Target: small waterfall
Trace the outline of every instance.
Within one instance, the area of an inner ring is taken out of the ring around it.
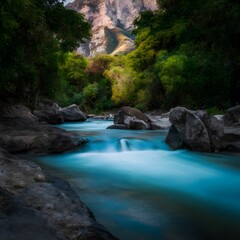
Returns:
[[[127,139],[121,139],[120,141],[120,145],[121,151],[130,151],[130,148],[129,143]]]

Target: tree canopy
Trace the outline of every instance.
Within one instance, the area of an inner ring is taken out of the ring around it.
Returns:
[[[41,94],[51,97],[58,93],[61,85],[61,78],[59,68],[59,64],[63,59],[63,53],[74,49],[86,38],[90,37],[90,27],[82,15],[65,8],[62,1],[58,0],[10,0],[6,1],[1,1],[0,6],[0,97],[5,98],[10,96],[19,99],[23,100],[33,105],[38,95]]]

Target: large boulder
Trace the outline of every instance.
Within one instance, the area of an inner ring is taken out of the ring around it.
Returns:
[[[50,100],[43,100],[37,105],[36,110],[33,111],[33,113],[40,121],[44,121],[51,124],[59,124],[63,123],[63,117],[61,113],[59,111],[60,107],[54,102]]]
[[[79,108],[76,104],[72,104],[74,105],[67,106],[69,107],[61,108],[59,111],[63,117],[64,121],[86,121],[86,117],[85,115]]]
[[[216,118],[212,116],[208,115],[207,111],[191,111],[185,108],[178,107],[170,110],[169,118],[170,122],[175,126],[170,128],[166,141],[173,149],[177,149],[181,148],[186,147],[194,151],[199,151],[206,152],[217,151],[222,148],[221,142],[222,143],[221,139],[223,135],[223,126],[220,121]]]
[[[224,120],[225,125],[227,125],[240,124],[240,105],[238,105],[236,106],[231,108],[227,110],[227,111],[223,118]]]
[[[151,124],[151,121],[148,116],[147,116],[144,114],[139,110],[138,109],[125,106],[126,107],[123,107],[115,114],[114,119],[114,125],[109,127],[109,128],[114,129],[114,127],[115,125],[118,130],[120,126],[126,126],[126,129],[139,130],[147,130],[151,129],[150,122]],[[123,130],[124,127],[122,127]]]

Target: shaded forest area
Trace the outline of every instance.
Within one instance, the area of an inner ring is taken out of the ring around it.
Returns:
[[[0,54],[0,94],[2,99],[11,97],[25,102],[33,107],[39,97],[45,97],[55,99],[60,105],[78,104],[86,111],[94,111],[99,112],[125,105],[135,106],[143,110],[158,109],[167,109],[179,105],[183,105],[190,108],[205,108],[214,113],[220,112],[240,102],[240,3],[235,0],[159,0],[159,10],[155,12],[145,12],[135,21],[136,49],[132,52],[124,56],[99,55],[88,59],[73,52],[82,40],[90,37],[90,27],[81,14],[65,9],[60,0],[24,0],[16,1],[10,0],[1,3]]]

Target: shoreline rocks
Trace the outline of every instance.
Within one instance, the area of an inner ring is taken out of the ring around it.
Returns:
[[[0,227],[1,229],[0,240],[10,239],[29,240],[35,239],[40,240],[44,239],[47,240],[116,240],[116,238],[97,222],[93,214],[83,202],[81,202],[76,193],[73,191],[68,183],[58,178],[52,176],[43,171],[41,167],[34,162],[20,158],[9,153],[59,153],[77,148],[88,141],[78,135],[50,125],[41,121],[35,116],[31,112],[29,108],[21,104],[4,105],[0,110],[0,175],[1,179],[0,184]]]
[[[85,121],[87,119],[85,115],[79,108],[76,104],[73,104],[67,107],[62,108],[59,106],[54,102],[50,100],[42,100],[37,106],[33,113],[40,121],[43,121],[52,124],[60,124],[64,122],[68,122]]]
[[[172,125],[169,131],[166,139],[166,143],[174,150],[185,148],[189,149],[193,151],[206,152],[233,151],[240,152],[240,125],[237,125],[236,120],[233,125],[227,125],[223,123],[222,118],[217,118],[208,114],[207,112],[202,110],[196,111],[192,111],[182,107],[177,107],[170,110],[169,119]]]
[[[226,114],[223,116],[224,124],[229,126],[230,125],[240,125],[240,105],[238,105],[236,106],[231,108],[227,110]]]
[[[11,153],[22,153],[27,152],[42,153],[40,152],[49,153],[59,153],[73,149],[82,145],[88,141],[75,133],[68,132],[62,129],[51,126],[44,122],[39,121],[37,117],[32,114],[29,108],[20,104],[12,105],[6,106],[1,109],[0,122],[0,146],[6,150]]]
[[[76,239],[83,240],[87,239],[92,240],[116,240],[116,238],[97,222],[92,213],[83,202],[80,201],[76,193],[73,191],[68,183],[58,178],[49,175],[44,172],[41,167],[31,161],[25,160],[9,154],[0,148],[0,171],[1,175],[0,188],[0,218],[1,234],[0,239],[18,239],[31,240],[33,239],[40,240],[44,239],[49,240],[74,240]]]

